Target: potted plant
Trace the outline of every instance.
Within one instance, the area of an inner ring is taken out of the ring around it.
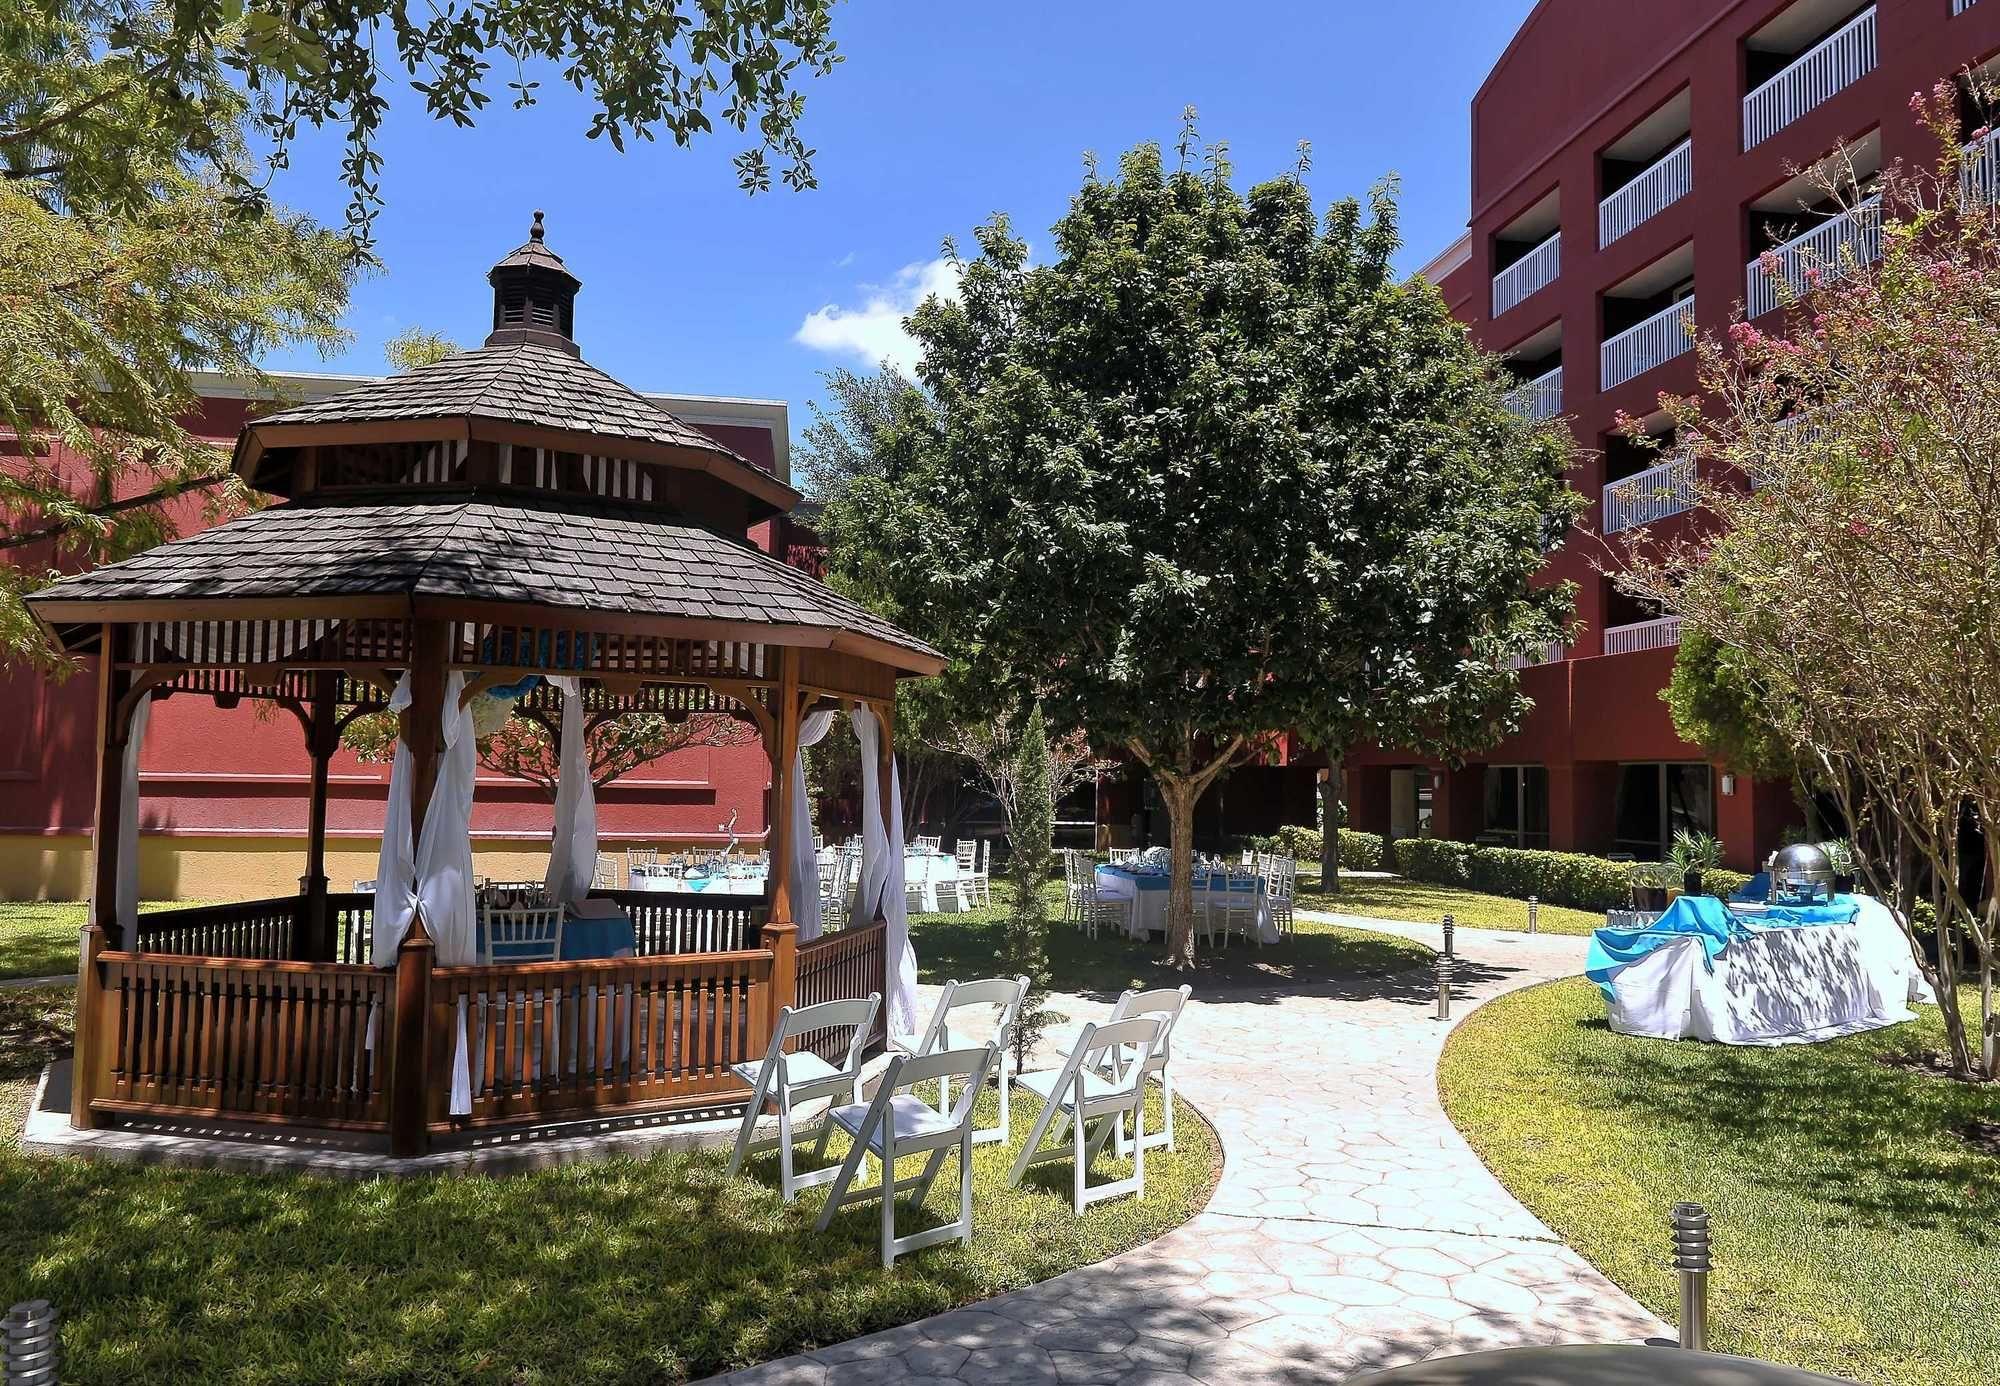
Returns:
[[[1819,843],[1820,850],[1827,854],[1833,875],[1833,890],[1836,895],[1853,895],[1857,882],[1854,853],[1851,843],[1844,838]]]
[[[1670,891],[1677,878],[1670,863],[1641,862],[1633,865],[1630,872],[1632,906],[1635,911],[1661,912],[1668,908]]]
[[[1667,864],[1678,877],[1683,893],[1695,896],[1702,893],[1702,877],[1708,871],[1718,869],[1721,865],[1723,845],[1714,835],[1680,828],[1675,833]]]

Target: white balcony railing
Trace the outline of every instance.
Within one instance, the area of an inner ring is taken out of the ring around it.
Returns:
[[[1560,271],[1560,231],[1537,246],[1507,268],[1494,276],[1492,286],[1492,315],[1498,317],[1556,279]]]
[[[1871,71],[1877,64],[1876,8],[1870,7],[1746,96],[1743,101],[1743,149],[1750,150]]]
[[[1507,667],[1514,670],[1519,670],[1563,661],[1566,655],[1565,647],[1562,642],[1556,641],[1534,650],[1513,656],[1507,661]]]
[[[1607,628],[1604,632],[1604,651],[1606,655],[1626,654],[1644,650],[1677,646],[1680,641],[1680,617],[1663,617],[1647,621]]]
[[[1693,341],[1686,324],[1694,314],[1694,297],[1673,304],[1602,343],[1600,355],[1601,388],[1608,390],[1690,350]]]
[[[1695,468],[1693,458],[1682,456],[1658,464],[1632,476],[1606,484],[1603,494],[1602,532],[1607,535],[1649,523],[1691,509],[1698,503],[1694,484]]]
[[[2000,204],[2000,129],[1995,129],[1979,139],[1964,145],[1960,176],[1962,206],[1980,202]]]
[[[1683,142],[1625,185],[1601,201],[1599,211],[1599,248],[1609,245],[1690,193],[1692,189],[1691,139]]]
[[[1807,269],[1819,269],[1826,283],[1838,278],[1851,266],[1867,265],[1879,258],[1881,221],[1879,194],[1775,248],[1779,266],[1776,275],[1765,273],[1761,256],[1746,267],[1746,312],[1752,318],[1777,308],[1782,300],[1778,282],[1781,277],[1796,293],[1805,293]]]
[[[1545,420],[1561,413],[1563,394],[1563,369],[1559,366],[1541,376],[1520,385],[1506,395],[1506,405],[1515,413],[1531,420]]]
[[[1953,0],[1953,14],[1956,15],[1963,13],[1979,1],[1977,0]]]

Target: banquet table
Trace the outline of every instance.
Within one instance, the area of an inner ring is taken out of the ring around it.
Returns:
[[[1914,1020],[1909,1003],[1934,1000],[1891,910],[1870,896],[1840,896],[1826,906],[1795,908],[1720,902],[1709,897],[1682,897],[1658,920],[1639,929],[1598,929],[1590,948],[1586,972],[1606,996],[1610,1027],[1618,1033],[1659,1038],[1698,1038],[1727,1044],[1763,1046],[1813,1042]]]
[[[913,887],[920,889],[920,898],[912,903],[912,913],[952,913],[968,907],[970,902],[961,899],[958,887],[960,875],[955,857],[950,854],[906,850],[904,860],[906,888]],[[846,886],[850,905],[859,887],[859,868],[857,863]],[[836,848],[829,847],[819,850],[819,859],[824,865],[836,861]]]
[[[1122,866],[1101,865],[1096,868],[1096,885],[1102,894],[1133,902],[1128,930],[1132,938],[1144,940],[1149,934],[1165,932],[1170,876],[1165,871],[1137,870]],[[1281,938],[1272,914],[1264,881],[1253,873],[1209,874],[1197,872],[1191,878],[1198,905],[1202,898],[1234,908],[1255,908],[1259,942],[1276,943]]]
[[[635,866],[628,873],[628,888],[634,890],[666,893],[753,896],[766,894],[767,878],[766,874],[732,873],[720,876],[671,874],[665,866]]]

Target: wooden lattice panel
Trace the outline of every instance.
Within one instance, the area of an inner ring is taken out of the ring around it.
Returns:
[[[611,632],[581,631],[545,626],[456,622],[452,634],[458,667],[518,669],[611,676],[627,675],[663,679],[764,679],[768,662],[767,646],[752,643],[690,640]]]
[[[362,664],[394,665],[407,661],[410,644],[408,625],[404,621],[374,618],[351,620],[269,620],[142,622],[134,628],[132,662],[141,665],[183,665],[206,668],[267,668],[283,666]]]

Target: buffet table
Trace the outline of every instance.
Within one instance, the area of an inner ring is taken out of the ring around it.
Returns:
[[[1892,912],[1873,897],[1842,895],[1827,905],[1792,907],[1724,903],[1711,897],[1681,897],[1657,921],[1634,928],[1600,928],[1591,943],[1585,972],[1606,996],[1610,1027],[1618,1033],[1658,1038],[1697,1038],[1728,1044],[1761,1046],[1804,1043],[1886,1027],[1913,1019],[1910,1002],[1933,1000]]]
[[[762,871],[735,870],[723,875],[677,874],[667,866],[633,866],[628,873],[628,888],[632,890],[697,895],[701,894],[720,895],[761,896],[766,893],[767,877]]]
[[[1170,876],[1164,870],[1101,865],[1096,868],[1095,879],[1100,895],[1132,901],[1128,929],[1133,938],[1143,940],[1150,934],[1165,932]],[[1197,872],[1191,878],[1198,908],[1203,900],[1233,908],[1255,909],[1258,941],[1269,944],[1281,940],[1270,907],[1264,880],[1252,872],[1227,876]]]

